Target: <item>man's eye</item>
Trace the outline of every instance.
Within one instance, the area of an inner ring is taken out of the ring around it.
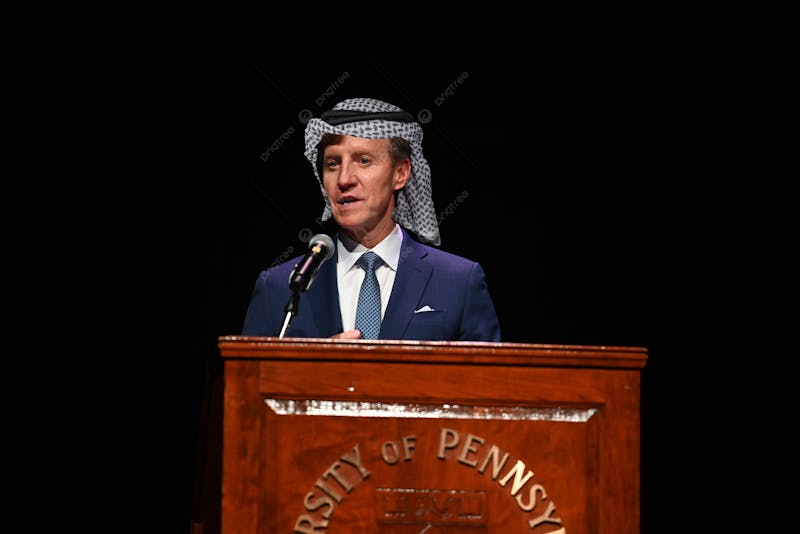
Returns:
[[[325,164],[326,168],[333,168],[337,166],[338,164],[338,162],[334,160],[327,160]]]
[[[360,163],[362,164],[366,164],[370,163],[371,160],[369,158],[365,157],[361,157],[360,159]]]

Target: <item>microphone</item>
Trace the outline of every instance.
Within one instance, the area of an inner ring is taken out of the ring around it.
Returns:
[[[295,267],[290,276],[289,282],[289,286],[294,293],[304,292],[308,290],[316,276],[316,274],[323,262],[332,257],[334,250],[334,244],[332,238],[325,234],[316,234],[308,242],[309,251],[305,256]]]

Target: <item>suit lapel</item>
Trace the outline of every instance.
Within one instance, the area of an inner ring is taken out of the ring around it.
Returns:
[[[419,247],[417,242],[405,234],[393,288],[382,325],[380,335],[380,339],[402,339],[431,274],[432,267],[422,259],[427,253]]]

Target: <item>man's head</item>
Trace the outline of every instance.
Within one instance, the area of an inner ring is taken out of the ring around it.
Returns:
[[[399,143],[394,143],[389,139],[368,139],[344,135],[326,134],[318,147],[320,164],[319,169],[323,188],[330,202],[333,217],[348,236],[370,248],[380,242],[395,227],[392,217],[396,204],[396,195],[405,186],[410,175],[411,163],[409,152],[402,156],[403,148],[398,148]]]
[[[358,98],[343,101],[321,116],[310,120],[305,131],[305,154],[318,178],[326,205],[321,220],[326,220],[334,215],[338,224],[347,230],[356,229],[358,234],[372,224],[388,225],[394,220],[414,233],[423,240],[439,245],[440,237],[431,193],[430,170],[422,152],[422,129],[410,114],[391,104],[377,100]],[[360,194],[367,191],[365,184],[370,184],[370,199],[363,202],[360,207],[369,208],[362,213],[357,207]],[[367,155],[374,160],[359,162],[360,155]]]

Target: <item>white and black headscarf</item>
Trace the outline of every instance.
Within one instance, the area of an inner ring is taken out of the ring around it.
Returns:
[[[415,233],[420,239],[438,246],[441,242],[436,214],[433,204],[430,169],[422,150],[423,130],[411,114],[394,105],[379,100],[364,98],[353,98],[338,103],[329,111],[322,113],[321,118],[312,118],[305,128],[305,156],[311,163],[316,177],[319,181],[325,203],[322,220],[327,221],[332,215],[331,205],[317,168],[317,146],[325,133],[372,139],[399,137],[409,142],[411,149],[411,175],[405,186],[398,194],[393,219],[402,226]]]

